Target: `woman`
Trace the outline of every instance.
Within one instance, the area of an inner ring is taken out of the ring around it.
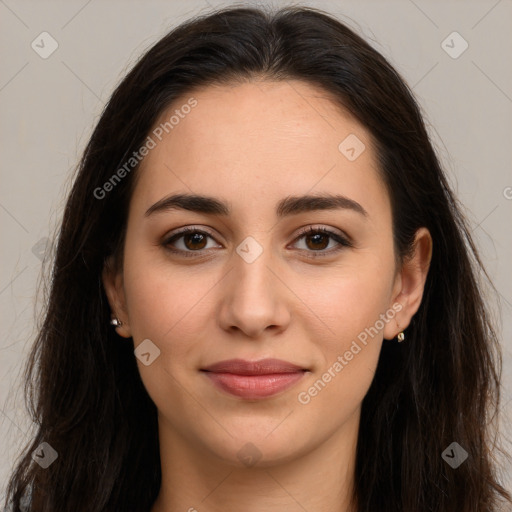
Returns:
[[[499,404],[500,351],[478,283],[483,270],[469,232],[429,140],[420,112],[411,92],[388,62],[350,29],[318,9],[293,7],[271,14],[255,8],[230,8],[188,21],[165,36],[145,54],[114,92],[87,146],[66,207],[59,238],[46,317],[30,358],[26,382],[35,382],[34,413],[40,429],[16,468],[8,489],[14,510],[61,511],[259,511],[444,512],[495,511],[512,503],[509,493],[500,484],[493,454],[492,420]]]

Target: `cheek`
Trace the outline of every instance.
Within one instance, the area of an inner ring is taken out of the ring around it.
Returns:
[[[176,412],[187,410],[189,421],[200,420],[200,409],[185,391],[190,373],[197,370],[194,366],[197,359],[197,353],[201,351],[201,334],[209,330],[206,323],[211,316],[207,311],[209,307],[208,292],[214,285],[216,280],[205,272],[201,278],[188,268],[181,269],[140,253],[134,252],[125,262],[124,282],[130,326],[135,348],[145,339],[149,339],[161,350],[158,356],[148,367],[137,359],[140,376],[148,393],[158,409],[162,411],[177,424],[182,420]],[[173,404],[173,409],[169,409],[169,404]]]
[[[152,340],[166,357],[160,359],[159,364],[166,362],[166,367],[179,361],[181,366],[187,360],[186,355],[194,352],[194,348],[201,340],[201,332],[208,328],[207,323],[213,321],[211,313],[213,291],[221,276],[205,271],[199,273],[190,266],[181,266],[173,265],[160,255],[134,251],[125,261],[124,285],[131,331],[136,345],[147,338]]]
[[[291,332],[301,332],[303,356],[313,358],[317,364],[315,373],[296,393],[308,400],[307,413],[331,407],[333,403],[340,404],[332,414],[333,423],[339,422],[359,405],[370,385],[375,371],[382,341],[382,332],[374,333],[376,322],[389,305],[393,265],[391,257],[386,262],[371,252],[344,261],[342,265],[330,269],[317,267],[306,271],[286,273],[286,280],[294,292],[283,297],[292,314]],[[132,248],[125,260],[124,284],[131,330],[136,345],[148,337],[162,352],[157,364],[147,367],[138,362],[142,379],[154,401],[164,407],[171,398],[176,404],[184,399],[178,385],[168,375],[175,377],[178,382],[186,382],[199,353],[210,344],[207,336],[219,328],[214,317],[216,301],[222,300],[222,272],[172,264],[145,251]],[[303,407],[304,401],[298,400],[299,407]]]
[[[300,297],[304,297],[305,301],[317,318],[319,323],[323,324],[326,336],[322,342],[328,351],[339,350],[366,329],[374,326],[380,316],[389,308],[394,274],[393,269],[393,262],[390,257],[385,261],[369,254],[360,256],[358,263],[345,264],[330,271],[328,276],[317,275],[315,281],[311,278],[302,276],[295,285],[295,289]],[[377,326],[379,331],[383,330],[380,322]]]
[[[365,259],[365,264],[358,267],[345,268],[329,281],[329,285],[308,294],[308,303],[325,326],[323,337],[316,338],[315,343],[320,364],[305,386],[301,388],[302,395],[298,397],[299,403],[310,404],[310,412],[331,407],[334,403],[339,405],[333,413],[333,417],[344,417],[359,406],[371,383],[376,369],[383,339],[383,329],[386,324],[394,321],[394,310],[389,309],[393,274],[393,263],[391,259],[385,262],[374,257]]]

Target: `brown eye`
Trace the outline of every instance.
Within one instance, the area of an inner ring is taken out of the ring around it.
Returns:
[[[166,239],[162,244],[166,248],[171,251],[186,256],[195,256],[194,252],[198,253],[211,247],[207,247],[208,241],[209,239],[214,240],[211,234],[193,227],[183,228],[180,232],[175,233]]]
[[[299,248],[310,254],[308,256],[315,257],[330,256],[340,251],[346,247],[353,247],[353,244],[348,239],[337,233],[325,228],[319,228],[309,227],[308,229],[304,230],[296,240],[300,241],[304,239],[305,248]],[[328,249],[329,245],[331,241],[335,241],[334,248]]]
[[[334,254],[346,247],[354,247],[348,239],[337,233],[324,228],[316,228],[310,227],[304,230],[296,240],[296,242],[304,240],[305,247],[299,249],[309,254],[307,255],[314,258],[316,257],[329,256]],[[214,240],[213,236],[207,232],[193,227],[187,227],[167,238],[162,244],[168,250],[183,256],[200,256],[201,252],[212,247],[207,247],[208,239]],[[329,248],[331,242],[334,242],[333,247]]]
[[[316,250],[322,250],[326,248],[329,244],[329,236],[323,233],[314,233],[316,234],[309,235],[309,234],[305,236],[305,239],[311,243],[305,242],[309,249]]]
[[[183,237],[184,245],[189,249],[193,250],[197,250],[204,249],[206,242],[207,237],[203,234],[199,232],[194,232],[196,233],[182,235]]]

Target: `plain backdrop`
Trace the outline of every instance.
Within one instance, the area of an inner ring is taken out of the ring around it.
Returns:
[[[25,412],[20,377],[26,357],[35,335],[36,293],[47,238],[52,236],[59,221],[73,170],[108,97],[135,60],[165,33],[187,18],[233,2],[199,1],[136,1],[90,0],[42,1],[0,0],[0,89],[1,171],[0,206],[1,246],[0,301],[1,305],[0,368],[0,498],[13,464],[22,446],[30,439],[31,425]],[[512,261],[512,114],[512,2],[508,0],[451,1],[364,1],[324,0],[298,3],[324,9],[349,25],[387,57],[412,88],[422,108],[434,144],[456,194],[464,206],[487,269],[499,292],[500,301],[495,310],[501,314],[500,334],[504,351],[502,410],[509,437],[512,390],[512,278],[509,265]],[[245,2],[245,4],[280,6],[291,2]],[[512,471],[508,468],[509,487]]]

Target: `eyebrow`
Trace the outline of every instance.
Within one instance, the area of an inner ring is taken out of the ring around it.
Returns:
[[[281,218],[306,212],[321,210],[329,210],[342,209],[351,210],[364,216],[368,216],[367,212],[358,202],[341,195],[319,194],[317,195],[291,196],[285,198],[278,202],[276,209],[276,217]],[[231,209],[228,203],[219,199],[208,196],[192,194],[176,194],[164,198],[152,205],[145,213],[146,217],[159,213],[175,210],[186,210],[204,214],[226,216],[230,215]]]

